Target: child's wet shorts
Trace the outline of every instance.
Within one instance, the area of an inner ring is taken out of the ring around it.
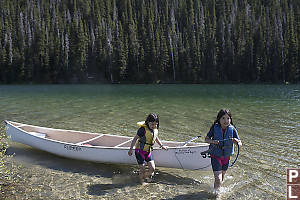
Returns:
[[[213,170],[214,171],[223,171],[221,170],[226,171],[228,168],[229,164],[230,156],[226,157],[219,157],[211,155],[211,162]]]
[[[135,149],[135,154],[137,161],[138,165],[139,163],[140,165],[146,163],[144,162],[148,162],[152,160],[153,160],[153,158],[151,152],[147,152],[139,149]]]

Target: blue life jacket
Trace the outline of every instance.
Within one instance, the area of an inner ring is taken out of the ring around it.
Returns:
[[[212,144],[210,144],[211,154],[212,155],[219,157],[225,156],[223,157],[225,157],[233,155],[234,151],[233,141],[229,138],[233,138],[233,135],[236,130],[235,130],[234,126],[230,125],[226,128],[226,130],[224,134],[224,139],[223,136],[222,129],[220,125],[219,124],[215,124],[215,125],[213,128],[213,140],[221,140],[218,145]]]

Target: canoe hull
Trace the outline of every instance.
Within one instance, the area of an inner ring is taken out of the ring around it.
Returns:
[[[129,164],[137,164],[135,156],[128,156],[129,147],[122,147],[88,146],[82,144],[59,141],[47,138],[42,134],[34,133],[36,134],[31,134],[23,130],[20,126],[16,126],[13,122],[5,121],[6,127],[6,135],[13,141],[25,144],[30,146],[50,153],[69,158],[104,163]],[[206,155],[201,155],[201,152],[208,150],[208,145],[200,143],[201,145],[188,146],[184,147],[176,146],[178,147],[169,147],[168,150],[163,150],[159,148],[154,148],[153,153],[152,151],[156,166],[161,167],[195,170],[211,170],[210,158]],[[48,128],[38,127],[42,131],[46,132]],[[122,137],[130,140],[130,137]],[[60,130],[58,129],[51,129],[51,131],[56,130]],[[161,141],[167,143],[171,141]],[[119,138],[123,136],[115,136]],[[31,126],[35,128],[38,126]],[[25,125],[28,126],[32,125]]]

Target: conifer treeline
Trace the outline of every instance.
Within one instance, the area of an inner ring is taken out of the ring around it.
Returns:
[[[132,82],[149,83],[161,81],[166,82],[184,82],[188,83],[211,82],[300,82],[300,0],[294,0],[116,0],[0,0],[0,83],[30,82],[45,83],[70,82],[84,82],[91,78],[106,80],[113,83],[120,82]]]

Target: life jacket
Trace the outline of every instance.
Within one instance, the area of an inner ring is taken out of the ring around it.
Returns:
[[[219,157],[225,156],[223,157],[225,157],[233,155],[234,151],[234,149],[233,142],[231,138],[233,138],[233,133],[237,130],[233,127],[235,126],[229,125],[226,129],[224,135],[224,139],[223,136],[221,125],[217,124],[213,127],[213,140],[218,140],[220,141],[218,145],[212,144],[210,144],[211,154],[212,155]]]
[[[136,124],[140,127],[144,127],[145,131],[145,135],[144,136],[139,138],[136,144],[135,148],[138,149],[149,152],[152,150],[152,147],[154,144],[158,135],[158,129],[154,129],[153,132],[151,131],[145,123],[146,122],[139,122]]]

